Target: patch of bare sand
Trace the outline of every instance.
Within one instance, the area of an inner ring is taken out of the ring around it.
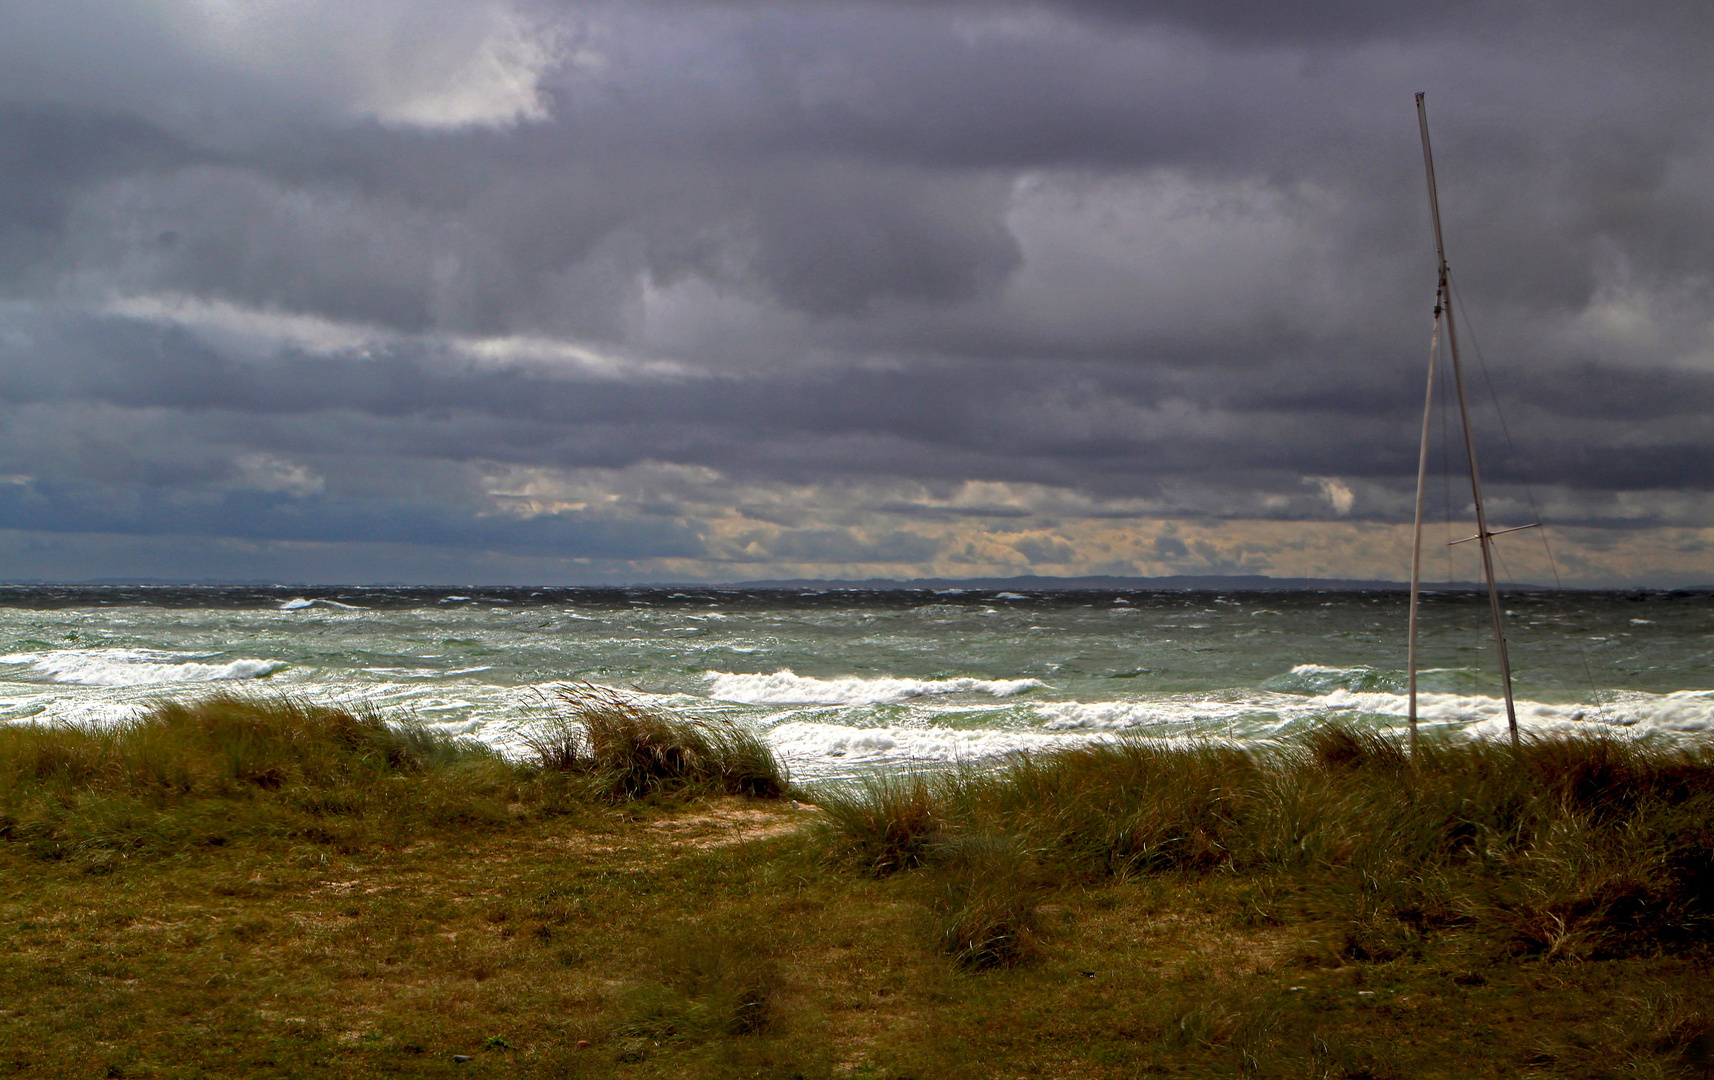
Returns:
[[[679,814],[650,823],[648,828],[677,846],[699,849],[709,849],[782,836],[796,831],[810,821],[811,811],[795,802],[765,805],[734,798],[713,801],[688,813]]]

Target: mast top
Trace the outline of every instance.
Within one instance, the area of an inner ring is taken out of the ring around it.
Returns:
[[[1426,174],[1440,280],[1444,284],[1448,274],[1448,266],[1446,261],[1436,181],[1426,115],[1425,92],[1417,92],[1415,96]]]

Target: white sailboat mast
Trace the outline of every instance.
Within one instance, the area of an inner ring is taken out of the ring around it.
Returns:
[[[1503,615],[1493,567],[1492,534],[1487,525],[1477,458],[1456,334],[1435,177],[1426,116],[1425,94],[1417,93],[1416,100],[1438,264],[1437,313],[1443,315],[1460,411],[1465,448],[1470,472],[1477,531],[1501,675],[1510,739],[1515,747],[1519,740],[1508,653],[1503,627]],[[1428,419],[1425,408],[1424,435],[1418,478],[1417,553],[1413,553],[1413,569],[1409,667],[1411,727],[1413,742],[1415,735],[1416,689],[1415,645],[1422,500],[1426,460]]]

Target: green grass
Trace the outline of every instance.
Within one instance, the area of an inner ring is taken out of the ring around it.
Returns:
[[[1605,741],[1425,746],[1413,759],[1375,737],[1334,728],[1257,752],[1133,743],[1011,760],[994,769],[890,778],[807,793],[821,808],[744,795],[701,725],[671,739],[627,701],[618,756],[602,758],[588,711],[562,708],[569,762],[515,761],[373,717],[289,702],[219,698],[157,709],[119,731],[12,726],[0,738],[0,1074],[79,1077],[388,1076],[905,1078],[910,1077],[1685,1077],[1708,1075],[1714,1056],[1708,915],[1709,753]],[[648,782],[618,780],[640,756]]]
[[[784,774],[760,740],[736,726],[653,713],[610,691],[570,686],[559,709],[532,735],[534,760],[508,761],[477,741],[451,738],[409,722],[392,723],[376,712],[317,705],[287,698],[250,698],[220,694],[195,702],[161,702],[131,720],[108,726],[0,724],[0,838],[22,842],[39,859],[80,858],[97,867],[117,851],[169,852],[220,846],[241,838],[304,839],[351,852],[450,829],[504,829],[522,819],[587,816],[598,803],[649,798],[658,803],[723,792],[773,798],[788,790]],[[550,737],[576,750],[575,761],[555,760],[548,754]]]
[[[114,853],[175,851],[223,845],[241,838],[313,839],[338,848],[405,836],[415,829],[502,823],[525,783],[514,768],[480,745],[449,739],[411,725],[390,725],[378,715],[292,701],[215,696],[193,704],[163,702],[134,719],[108,727],[20,724],[0,726],[0,836],[23,843],[39,859],[82,858],[97,867]]]
[[[969,843],[1029,852],[1041,875],[1062,883],[1096,883],[1164,873],[1290,878],[1302,902],[1338,911],[1349,920],[1351,955],[1392,955],[1442,928],[1476,924],[1518,952],[1590,957],[1636,955],[1704,945],[1714,938],[1714,754],[1698,749],[1603,738],[1533,740],[1519,748],[1482,742],[1426,742],[1413,758],[1379,735],[1330,726],[1297,741],[1252,750],[1212,745],[1185,747],[1130,741],[1012,759],[996,769],[874,779],[826,794],[826,842],[836,861],[874,874],[935,865],[939,854]]]
[[[520,730],[520,738],[542,770],[587,776],[605,797],[630,800],[662,791],[691,790],[706,794],[735,794],[759,797],[779,797],[788,789],[786,774],[769,747],[752,732],[728,721],[670,716],[613,690],[584,683],[562,686],[557,693],[560,708],[544,720]]]

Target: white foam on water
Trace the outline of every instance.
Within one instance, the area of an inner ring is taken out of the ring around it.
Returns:
[[[1685,733],[1714,731],[1714,691],[1684,691],[1659,694],[1626,691],[1600,703],[1549,703],[1527,700],[1514,701],[1520,729],[1541,733],[1589,730],[1591,725],[1637,728],[1640,732],[1653,731]],[[1497,697],[1423,693],[1418,695],[1418,719],[1432,723],[1465,724],[1467,733],[1480,737],[1508,731],[1503,699]],[[1408,695],[1337,690],[1322,697],[1309,699],[1324,711],[1353,711],[1372,715],[1408,717]]]
[[[953,694],[984,694],[996,697],[1006,697],[1047,685],[1038,679],[992,680],[969,678],[935,679],[846,677],[825,679],[798,676],[788,668],[769,674],[739,674],[711,671],[703,673],[712,697],[720,700],[756,704],[804,704],[855,705],[893,703],[925,696]]]
[[[1310,663],[1296,665],[1292,668],[1290,674],[1298,676],[1310,676],[1323,675],[1344,676],[1369,669],[1359,669],[1336,667]]]
[[[1247,720],[1245,734],[1262,734],[1278,726],[1280,721],[1314,713],[1318,708],[1299,695],[1263,694],[1231,700],[1194,695],[1176,695],[1138,701],[1062,702],[1036,705],[1035,711],[1043,717],[1043,728],[1052,731],[1118,731],[1157,726],[1205,726]]]
[[[968,730],[933,727],[903,727],[867,728],[833,724],[790,721],[777,725],[766,733],[767,741],[791,770],[816,772],[848,765],[894,762],[951,763],[989,758],[1012,752],[1055,749],[1088,743],[1088,737],[1054,735],[1049,733],[999,729]]]
[[[1342,714],[1405,719],[1410,711],[1408,695],[1376,691],[1355,691],[1341,688],[1320,694],[1256,693],[1217,698],[1189,694],[1128,701],[1031,703],[1047,731],[1122,731],[1154,727],[1189,727],[1207,729],[1221,723],[1238,723],[1235,736],[1260,738],[1286,725]],[[1630,691],[1598,704],[1577,702],[1553,703],[1517,699],[1515,709],[1521,729],[1540,734],[1563,731],[1589,731],[1593,725],[1675,733],[1714,732],[1714,691],[1680,691],[1656,695]],[[1418,693],[1418,721],[1439,726],[1459,725],[1469,735],[1484,737],[1508,730],[1503,698],[1440,693]],[[1294,671],[1294,675],[1343,674],[1343,670],[1305,665]]]
[[[0,655],[0,663],[27,664],[35,672],[56,683],[103,687],[120,687],[266,678],[289,665],[279,660],[243,658],[223,663],[203,663],[185,658],[196,654],[163,653],[150,650],[91,649]]]
[[[1613,706],[1622,715],[1635,714],[1643,718],[1639,721],[1655,728],[1678,732],[1703,732],[1714,731],[1714,691],[1679,691],[1661,695],[1652,695],[1643,701],[1620,701]]]
[[[367,610],[358,605],[353,605],[325,599],[309,599],[298,597],[285,601],[278,606],[280,611],[293,611],[302,610],[318,606],[324,606],[349,610]]]
[[[15,724],[41,723],[64,724],[85,728],[109,727],[137,717],[146,710],[147,704],[133,700],[94,699],[82,701],[46,700],[27,705],[23,703],[10,703],[19,710],[11,715],[0,714],[0,723]]]

